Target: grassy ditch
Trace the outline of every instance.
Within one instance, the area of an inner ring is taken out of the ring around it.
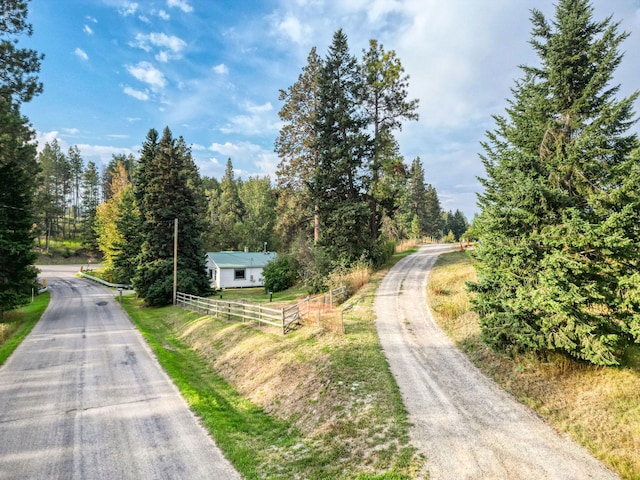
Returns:
[[[438,323],[441,327],[478,367],[521,401],[528,405],[560,431],[566,432],[626,479],[640,479],[640,348],[629,350],[626,364],[619,368],[598,367],[575,361],[559,355],[542,360],[532,356],[524,356],[511,360],[495,354],[482,341],[477,315],[471,310],[463,282],[476,279],[471,257],[462,251],[442,255],[434,267],[427,286],[430,305]]]
[[[50,296],[50,292],[45,292],[36,296],[32,302],[18,309],[7,312],[5,312],[3,318],[0,322],[0,365],[2,365],[29,333],[41,317],[49,303]]]
[[[382,271],[347,302],[351,308],[344,314],[349,334],[345,336],[332,334],[310,326],[300,328],[284,336],[238,323],[230,323],[173,307],[155,309],[143,308],[133,297],[125,298],[125,307],[155,352],[158,359],[225,454],[246,479],[401,479],[416,478],[423,467],[423,461],[409,443],[407,416],[400,395],[378,341],[373,314],[373,296],[382,276]]]

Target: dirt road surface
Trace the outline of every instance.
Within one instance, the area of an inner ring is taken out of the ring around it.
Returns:
[[[599,480],[619,478],[567,437],[557,433],[530,410],[508,395],[470,363],[434,323],[426,302],[426,282],[428,274],[438,255],[452,247],[434,245],[422,247],[417,254],[406,257],[387,274],[377,292],[375,303],[380,340],[402,394],[412,425],[410,432],[412,442],[425,457],[432,480],[453,479],[515,479]]]
[[[240,479],[238,475],[197,422],[176,389],[162,370],[122,309],[114,300],[114,292],[74,276],[77,267],[45,267],[41,277],[46,278],[51,294],[50,305],[36,327],[0,369],[0,479]]]

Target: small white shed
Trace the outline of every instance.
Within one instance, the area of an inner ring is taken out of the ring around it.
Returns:
[[[264,280],[262,276],[263,269],[266,264],[275,258],[276,252],[254,252],[224,251],[222,252],[208,252],[206,255],[206,266],[211,286],[217,289],[225,288],[248,287],[264,286]]]

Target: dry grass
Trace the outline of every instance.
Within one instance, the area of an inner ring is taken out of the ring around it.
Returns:
[[[640,479],[640,369],[637,361],[630,361],[631,366],[624,368],[603,368],[576,362],[563,356],[551,356],[543,361],[526,355],[511,361],[496,354],[482,344],[477,315],[469,310],[470,306],[463,282],[475,279],[475,271],[470,258],[466,253],[456,252],[442,255],[432,273],[428,285],[429,301],[438,323],[478,367],[522,401],[530,406],[559,430],[568,433],[626,479]]]
[[[352,294],[360,290],[363,286],[368,284],[371,278],[372,272],[370,267],[365,263],[358,262],[348,269],[344,270],[340,269],[335,270],[329,277],[328,284],[330,288],[336,288],[342,285],[346,286],[348,291]]]
[[[416,248],[420,243],[421,242],[417,239],[405,239],[401,241],[396,245],[395,249],[396,253],[399,253]]]

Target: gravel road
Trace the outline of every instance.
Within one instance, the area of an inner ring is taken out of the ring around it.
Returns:
[[[50,305],[38,324],[0,370],[0,479],[240,479],[191,413],[176,389],[162,370],[120,306],[114,300],[114,293],[103,287],[74,277],[77,267],[42,267],[51,293]]]
[[[438,255],[452,247],[434,245],[422,247],[419,252],[403,259],[387,274],[377,292],[375,303],[380,340],[402,394],[412,426],[410,432],[412,442],[425,457],[432,480],[449,479],[556,479],[560,480],[613,479],[618,477],[567,437],[559,434],[526,407],[514,400],[468,361],[434,323],[426,302],[426,278]]]

